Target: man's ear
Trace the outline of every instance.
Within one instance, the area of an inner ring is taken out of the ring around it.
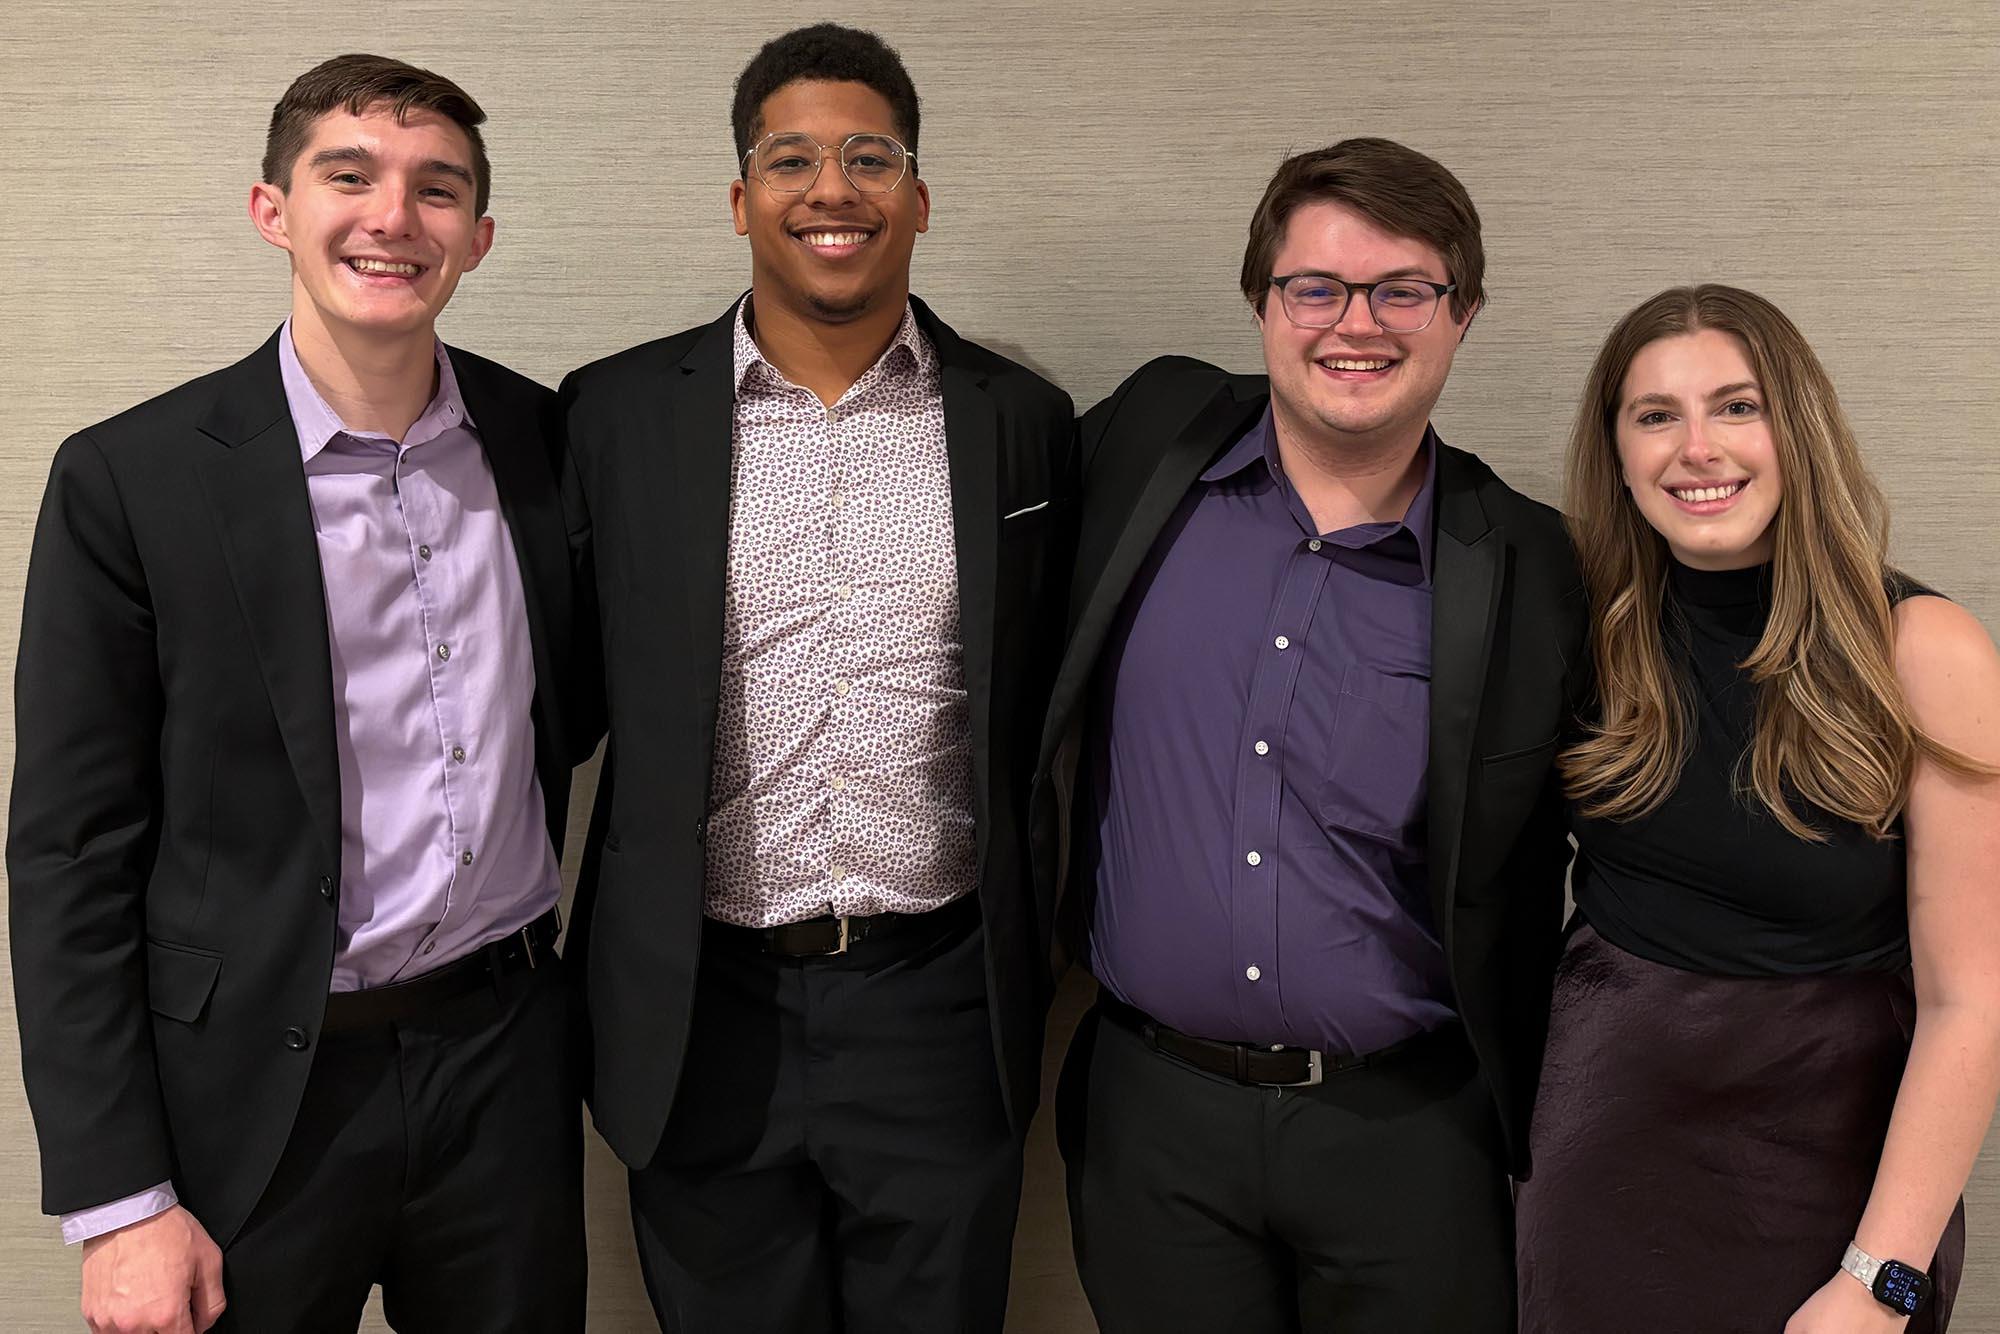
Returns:
[[[476,268],[490,251],[494,238],[495,221],[490,213],[477,220],[472,244],[463,270],[469,272]]]
[[[1483,308],[1483,299],[1467,316],[1464,324],[1461,328],[1460,336],[1458,342],[1462,344],[1470,329],[1474,320]]]
[[[259,181],[251,187],[248,203],[250,218],[263,239],[274,246],[289,252],[291,248],[285,226],[286,193],[275,185]]]
[[[740,177],[730,182],[728,196],[736,234],[740,236],[747,236],[749,229],[746,198],[747,188],[746,182]]]

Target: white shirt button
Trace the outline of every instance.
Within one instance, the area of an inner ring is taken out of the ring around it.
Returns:
[[[1289,647],[1290,642],[1287,636],[1280,635],[1275,638],[1274,643],[1277,649],[1282,651]]]
[[[837,491],[830,496],[829,503],[831,508],[837,509],[843,506],[845,499],[844,495]]]
[[[833,687],[835,692],[838,696],[845,696],[850,692],[851,686],[849,682],[845,680],[836,680]]]
[[[846,873],[845,868],[839,865],[834,865],[829,868],[830,878],[837,883],[844,879]]]
[[[1322,549],[1322,542],[1318,539],[1311,539],[1307,544],[1310,551],[1317,552]]]
[[[1247,979],[1254,982],[1260,979],[1261,975],[1261,971],[1259,967],[1253,964],[1246,968],[1245,975]]]
[[[1259,739],[1254,746],[1255,753],[1261,756],[1268,754],[1269,750],[1268,742]]]
[[[847,785],[847,781],[844,777],[836,776],[830,780],[829,786],[836,791],[844,790]]]
[[[1261,864],[1261,855],[1258,851],[1252,850],[1247,854],[1246,859],[1247,863],[1253,867]]]
[[[852,594],[851,586],[843,585],[838,587],[835,591],[836,598],[843,601],[848,600]]]

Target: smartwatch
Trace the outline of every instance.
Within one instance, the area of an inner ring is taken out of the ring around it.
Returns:
[[[1899,1315],[1911,1316],[1919,1312],[1932,1293],[1932,1281],[1925,1271],[1896,1260],[1879,1260],[1862,1251],[1857,1244],[1850,1244],[1842,1260],[1842,1269],[1866,1285],[1876,1299]]]

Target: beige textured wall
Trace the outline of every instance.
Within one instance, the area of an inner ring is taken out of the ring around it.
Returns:
[[[1554,497],[1559,441],[1595,343],[1618,313],[1664,284],[1713,277],[1769,294],[1805,328],[1831,368],[1895,504],[1900,559],[1999,624],[2000,364],[1991,350],[2000,283],[1993,236],[2000,200],[2000,8],[1991,1],[1521,4],[990,0],[964,7],[864,0],[837,16],[878,27],[902,49],[927,103],[922,157],[936,208],[917,255],[917,285],[959,329],[1041,366],[1088,405],[1145,357],[1171,349],[1253,369],[1258,345],[1233,285],[1248,208],[1281,154],[1356,132],[1386,133],[1432,152],[1460,173],[1485,214],[1493,300],[1462,352],[1439,425],[1535,495]],[[285,314],[285,267],[243,218],[269,105],[293,75],[327,54],[367,48],[434,66],[463,82],[490,110],[499,245],[446,314],[445,336],[551,382],[573,364],[716,314],[746,281],[746,255],[725,217],[730,79],[761,39],[828,10],[754,0],[698,5],[639,0],[541,4],[271,0],[261,5],[12,0],[0,58],[0,638],[10,667],[31,524],[49,458],[61,435],[246,352]],[[71,1329],[77,1261],[36,1213],[37,1171],[8,999],[0,1002],[0,1325],[10,1331]],[[1036,1331],[1087,1328],[1067,1274],[1054,1181],[1045,1160],[1030,1183],[1014,1327]],[[620,1176],[601,1150],[592,1156],[593,1330],[649,1329],[628,1250]],[[1974,1244],[1958,1331],[2000,1330],[2000,1159],[1990,1150],[1969,1192]],[[11,767],[12,713],[0,708],[0,768]]]

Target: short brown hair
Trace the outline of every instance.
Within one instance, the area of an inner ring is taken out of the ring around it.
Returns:
[[[296,78],[273,109],[262,166],[262,180],[288,191],[294,164],[309,142],[312,126],[323,116],[339,108],[356,117],[384,103],[399,122],[406,122],[411,109],[429,110],[449,120],[465,132],[472,148],[476,217],[485,215],[490,195],[490,165],[479,128],[487,117],[478,104],[455,83],[437,74],[391,58],[365,54],[349,54],[331,58]]]
[[[1482,304],[1484,259],[1478,213],[1462,184],[1450,171],[1428,156],[1388,139],[1353,138],[1287,158],[1271,179],[1251,221],[1241,277],[1243,295],[1262,315],[1277,252],[1291,215],[1302,206],[1322,202],[1345,204],[1385,231],[1423,241],[1437,250],[1445,263],[1448,280],[1458,286],[1452,297],[1453,316],[1461,321]]]

